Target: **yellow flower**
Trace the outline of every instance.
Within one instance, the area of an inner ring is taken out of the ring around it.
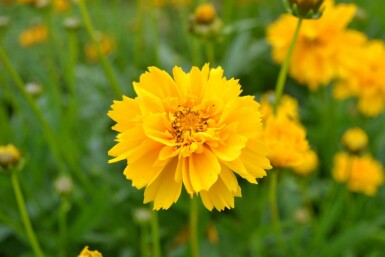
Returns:
[[[316,153],[312,150],[308,150],[308,151],[304,153],[303,160],[299,165],[293,167],[293,170],[296,174],[305,176],[308,175],[316,169],[318,165],[318,157]]]
[[[26,47],[32,46],[35,45],[42,43],[46,41],[48,37],[48,28],[44,25],[39,25],[32,27],[22,32],[19,36],[19,42],[21,46]]]
[[[115,157],[110,162],[126,160],[127,166],[124,172],[127,179],[132,180],[132,185],[139,189],[145,187],[144,204],[153,201],[155,210],[167,209],[178,200],[183,185],[189,195],[199,194],[205,207],[210,210],[214,208],[221,210],[234,207],[234,197],[242,194],[234,172],[252,183],[257,183],[256,179],[266,176],[265,169],[271,168],[267,156],[267,149],[259,140],[262,127],[259,109],[259,105],[252,96],[240,96],[241,88],[237,80],[224,78],[222,67],[210,69],[207,63],[201,70],[193,66],[188,74],[178,67],[173,68],[173,78],[166,72],[151,66],[148,72],[141,75],[140,81],[133,84],[137,97],[133,99],[123,96],[123,101],[115,101],[108,114],[117,124],[112,128],[118,132],[116,145],[109,151],[109,155]]]
[[[215,8],[213,4],[209,3],[205,3],[198,6],[195,11],[195,20],[199,23],[207,24],[213,22],[216,18],[217,17]]]
[[[61,12],[68,10],[70,6],[70,2],[67,0],[54,0],[53,5],[55,10]]]
[[[103,54],[104,55],[108,55],[112,53],[116,48],[116,44],[115,39],[110,36],[103,34],[99,33],[97,37],[100,45],[101,50]],[[92,42],[87,44],[86,44],[84,49],[85,53],[87,59],[91,61],[97,61],[99,57],[99,53],[97,47],[97,45]]]
[[[102,254],[98,251],[96,250],[92,251],[88,250],[88,246],[85,246],[84,248],[78,257],[102,257]]]
[[[264,128],[261,139],[267,146],[270,151],[268,156],[274,168],[285,168],[294,167],[300,164],[304,159],[304,155],[309,149],[308,141],[306,139],[306,132],[303,126],[296,121],[291,119],[283,113],[278,112],[277,115],[270,115],[265,120]]]
[[[350,53],[346,61],[346,63],[341,70],[341,78],[335,87],[333,92],[334,98],[342,100],[349,97],[354,97],[358,98],[358,109],[365,115],[371,117],[377,116],[383,112],[385,108],[385,43],[382,41],[376,40],[378,41],[371,41],[366,44],[356,48],[355,51]]]
[[[335,155],[334,160],[334,166],[332,172],[334,179],[338,182],[347,183],[349,190],[356,192],[360,192],[365,194],[371,196],[375,195],[378,189],[384,182],[384,171],[382,166],[379,162],[374,159],[369,155],[359,156],[351,156],[344,152],[340,152]]]
[[[334,6],[333,1],[325,1],[325,9],[321,18],[316,20],[304,20],[302,24],[293,54],[290,62],[289,73],[293,78],[306,85],[312,90],[315,90],[322,85],[327,85],[331,80],[335,78],[339,70],[340,48],[349,48],[351,36],[346,27],[353,18],[356,12],[356,6],[352,4],[339,4]],[[282,64],[285,58],[297,24],[298,18],[291,16],[293,15],[285,14],[267,28],[267,40],[272,46],[272,51],[273,58],[277,63]]]
[[[360,128],[356,127],[354,128],[349,129],[343,134],[342,138],[342,142],[343,144],[349,151],[354,152],[358,152],[363,150],[366,148],[368,141],[368,137],[366,133]]]
[[[0,167],[5,168],[11,167],[17,165],[17,164],[20,160],[21,156],[19,151],[18,150],[14,145],[10,144],[9,144],[5,146],[1,146],[0,144]]]

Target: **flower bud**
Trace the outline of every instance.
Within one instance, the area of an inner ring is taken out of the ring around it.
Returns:
[[[27,93],[33,97],[37,97],[37,96],[41,95],[42,91],[43,91],[42,87],[39,83],[33,82],[28,82],[25,86],[25,90]]]
[[[5,146],[0,146],[0,166],[5,169],[10,168],[15,166],[19,163],[21,156],[20,152],[19,151],[16,147],[11,144],[9,144]]]
[[[211,4],[207,3],[198,6],[195,12],[190,18],[189,30],[192,34],[202,38],[211,39],[216,38],[222,33],[223,25],[222,21],[217,15],[214,6]]]
[[[61,195],[63,196],[67,195],[71,193],[73,189],[73,183],[71,178],[67,176],[63,175],[62,175],[55,180],[54,185],[55,190]]]
[[[307,19],[317,19],[321,17],[322,15],[323,10],[321,10],[321,7],[324,1],[325,0],[284,0],[286,6],[289,12],[293,15],[300,18]]]
[[[77,29],[81,28],[81,21],[76,17],[68,17],[64,20],[63,24],[66,29],[71,30],[79,30]]]
[[[360,128],[357,127],[349,129],[343,134],[342,139],[342,143],[347,150],[352,153],[358,153],[365,150],[367,146],[368,141],[368,137],[366,133]]]
[[[137,223],[141,224],[148,223],[150,221],[151,217],[151,213],[148,209],[144,208],[139,208],[135,210],[134,211],[133,216],[134,214],[134,219]]]

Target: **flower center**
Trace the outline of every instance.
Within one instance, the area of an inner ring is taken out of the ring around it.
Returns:
[[[208,123],[208,118],[203,116],[201,112],[193,110],[191,107],[185,107],[179,106],[178,111],[170,115],[171,125],[173,129],[172,132],[173,135],[178,148],[182,146],[188,146],[192,143],[197,141],[199,139],[195,135],[200,132],[205,132],[208,128],[209,124]]]

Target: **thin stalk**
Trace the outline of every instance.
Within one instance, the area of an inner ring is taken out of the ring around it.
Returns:
[[[11,176],[11,177],[13,188],[16,198],[22,220],[23,221],[26,233],[31,246],[34,252],[37,257],[45,257],[45,255],[41,249],[41,248],[38,241],[31,224],[29,216],[26,208],[24,199],[20,186],[17,175],[18,170],[13,170]]]
[[[157,211],[152,211],[151,214],[151,224],[152,234],[153,252],[153,256],[156,257],[161,257],[160,241],[159,230],[159,225]]]
[[[100,60],[104,71],[116,96],[120,98],[123,94],[121,87],[119,84],[115,74],[110,63],[107,59],[105,55],[104,55],[99,42],[97,39],[95,31],[91,21],[90,17],[85,0],[79,0],[78,3],[83,21],[85,25],[88,34],[93,43],[96,45]]]
[[[206,41],[205,44],[206,50],[207,60],[210,64],[210,66],[213,66],[215,62],[215,53],[214,46],[212,41]]]
[[[67,256],[66,252],[67,244],[67,213],[69,208],[69,204],[68,200],[66,196],[62,196],[61,199],[60,207],[59,212],[59,228],[60,242],[61,256],[65,257],[66,256]]]
[[[198,206],[197,199],[198,198],[194,197],[191,199],[190,206],[190,227],[189,232],[190,230],[190,241],[191,253],[191,257],[199,257],[199,251],[198,222],[198,210],[199,212]]]
[[[148,257],[149,255],[147,240],[148,234],[147,228],[147,224],[142,223],[141,225],[140,223],[140,246],[141,256],[144,257]]]
[[[299,18],[298,21],[296,29],[291,42],[290,46],[284,62],[282,66],[281,67],[276,85],[275,94],[275,101],[274,110],[276,113],[276,111],[278,107],[284,90],[286,80],[289,66],[290,62],[299,33],[302,22],[302,18]]]
[[[269,191],[269,203],[272,217],[273,223],[276,229],[280,231],[281,227],[280,225],[280,221],[278,209],[277,198],[277,185],[278,175],[278,171],[272,171],[270,176]]]

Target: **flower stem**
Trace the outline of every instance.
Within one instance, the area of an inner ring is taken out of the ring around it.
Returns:
[[[214,65],[215,61],[215,53],[214,46],[212,41],[208,41],[208,40],[203,43],[205,43],[207,59],[206,59],[210,64],[211,68]]]
[[[151,225],[152,233],[153,251],[153,256],[156,257],[161,257],[160,241],[159,230],[159,225],[157,211],[152,211],[151,214]]]
[[[68,256],[66,255],[67,237],[67,213],[69,208],[69,204],[68,200],[66,196],[62,196],[61,199],[61,201],[59,213],[59,226],[60,242],[61,252],[61,256]]]
[[[275,93],[275,97],[274,112],[276,112],[280,102],[284,89],[287,76],[289,64],[290,64],[291,57],[293,53],[294,49],[299,33],[302,22],[302,18],[299,18],[298,21],[296,29],[287,53],[286,57],[282,66],[281,67],[276,85]]]
[[[107,59],[102,50],[98,40],[97,39],[94,28],[91,21],[85,0],[79,0],[78,3],[83,21],[85,25],[88,34],[92,41],[96,46],[105,74],[106,74],[111,86],[117,97],[121,97],[123,93],[121,88],[110,64]]]
[[[198,230],[198,210],[199,212],[198,206],[197,199],[198,198],[194,197],[191,199],[190,206],[190,241],[191,253],[191,257],[199,257],[199,249]]]
[[[17,175],[18,170],[13,170],[12,173],[11,178],[14,191],[19,209],[21,217],[23,221],[26,233],[32,248],[34,252],[37,257],[46,257],[41,249],[38,241],[32,227],[27,210],[26,209],[25,203],[20,186]]]
[[[269,192],[269,201],[270,207],[273,223],[275,225],[276,229],[280,230],[280,220],[278,211],[277,198],[277,185],[278,175],[277,171],[274,170],[270,173],[273,173],[270,175]]]

